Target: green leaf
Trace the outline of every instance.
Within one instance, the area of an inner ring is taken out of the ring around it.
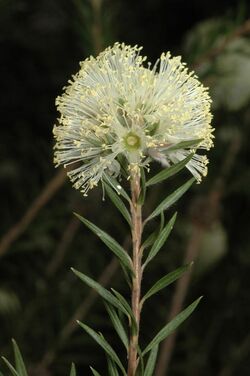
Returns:
[[[194,152],[187,157],[181,161],[175,164],[170,167],[166,168],[147,181],[146,186],[150,186],[161,182],[174,175],[181,171],[192,158],[194,154]]]
[[[134,273],[133,271],[132,273],[127,270],[124,266],[124,265],[121,264],[121,267],[123,271],[124,275],[124,277],[127,283],[131,290],[132,283],[131,280],[131,273],[133,277]]]
[[[71,268],[71,269],[75,275],[76,275],[85,283],[90,287],[97,291],[100,296],[105,300],[120,310],[127,315],[127,312],[124,307],[120,302],[113,294],[103,287],[100,284],[84,274],[78,271],[73,268]]]
[[[158,206],[149,216],[146,220],[145,222],[147,222],[160,214],[161,212],[166,210],[167,209],[177,201],[191,186],[195,180],[195,178],[192,178],[189,180],[184,184],[176,190],[161,202]]]
[[[120,338],[126,349],[127,351],[128,349],[129,343],[128,338],[122,323],[114,308],[108,304],[105,304],[106,308],[114,327],[117,333]]]
[[[132,272],[132,262],[129,256],[125,250],[120,246],[120,244],[109,235],[105,232],[89,221],[76,213],[74,213],[77,217],[82,222],[93,232],[99,237],[114,254],[118,257],[122,264],[126,267]]]
[[[164,226],[165,220],[164,212],[162,211],[160,214],[160,226],[159,233],[162,231]]]
[[[70,376],[76,376],[76,370],[75,365],[73,362],[71,366]]]
[[[172,272],[169,273],[157,281],[149,290],[142,299],[142,304],[150,297],[166,287],[178,279],[190,268],[191,264],[188,264],[177,269]]]
[[[143,268],[155,257],[162,247],[166,241],[174,225],[176,219],[177,213],[175,213],[163,229],[159,234],[154,242],[152,247],[143,265]]]
[[[146,194],[146,181],[144,168],[142,168],[140,169],[141,173],[141,190],[139,196],[138,203],[139,205],[143,205],[145,200]]]
[[[109,376],[119,376],[119,372],[118,371],[115,363],[108,357],[107,356],[108,366]]]
[[[197,139],[195,140],[183,141],[176,144],[166,149],[167,151],[168,152],[177,150],[182,149],[194,147],[199,146],[197,145],[203,141],[203,139]]]
[[[159,332],[149,344],[145,349],[143,352],[143,356],[153,348],[153,347],[157,345],[161,342],[167,337],[188,318],[197,306],[199,303],[202,297],[200,297],[180,313],[172,320],[159,331]]]
[[[137,349],[139,358],[139,362],[138,366],[140,367],[140,375],[144,376],[144,361],[141,349],[139,345],[138,344]]]
[[[154,232],[149,235],[143,243],[142,246],[143,249],[145,249],[151,246],[154,242],[157,237],[158,233],[159,233],[159,229],[156,229]]]
[[[124,307],[127,313],[128,312],[129,314],[132,313],[131,307],[130,306],[127,301],[118,291],[113,288],[111,288],[112,292],[116,295],[117,298]]]
[[[116,295],[116,297],[122,305],[126,311],[130,319],[131,319],[132,329],[133,330],[136,332],[137,330],[137,324],[134,315],[130,306],[126,300],[119,292],[112,288],[111,287],[112,292]]]
[[[12,374],[12,375],[16,376],[20,376],[19,375],[15,369],[8,360],[4,357],[2,357],[2,359],[5,363],[7,367],[8,367]]]
[[[155,345],[152,349],[149,356],[145,370],[144,376],[153,376],[153,374],[155,366],[158,350],[158,345]]]
[[[100,373],[99,373],[92,367],[90,367],[91,370],[94,376],[101,376]]]
[[[132,201],[126,192],[118,182],[115,178],[112,177],[105,174],[105,179],[108,184],[116,191],[118,195],[120,195],[124,198],[130,203]]]
[[[157,229],[152,233],[149,235],[147,239],[143,242],[142,247],[144,249],[145,249],[151,246],[155,241],[157,237],[162,230],[164,225],[165,218],[164,217],[164,212],[161,212],[161,218],[160,225],[159,229]]]
[[[124,376],[126,376],[126,372],[122,364],[117,355],[113,349],[109,344],[104,338],[104,337],[100,335],[91,328],[84,324],[79,321],[76,322],[95,340],[104,350],[107,354],[118,366],[121,370]]]
[[[17,344],[14,339],[12,339],[13,349],[14,349],[15,363],[16,369],[19,375],[20,376],[28,376],[24,362],[21,354]]]
[[[119,196],[115,192],[108,184],[104,182],[105,189],[109,197],[113,203],[117,208],[123,216],[129,225],[131,226],[131,217],[129,212],[125,205]]]

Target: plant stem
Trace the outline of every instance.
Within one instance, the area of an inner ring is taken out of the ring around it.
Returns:
[[[138,343],[139,335],[140,315],[141,311],[140,302],[141,289],[142,271],[141,259],[142,259],[141,249],[142,227],[142,217],[141,206],[138,202],[140,191],[140,178],[139,174],[134,174],[131,179],[131,194],[132,198],[131,205],[132,227],[132,234],[133,256],[133,267],[134,275],[132,283],[132,309],[135,319],[137,326],[136,332],[131,329],[131,332],[128,355],[128,367],[127,376],[135,376],[138,363]]]

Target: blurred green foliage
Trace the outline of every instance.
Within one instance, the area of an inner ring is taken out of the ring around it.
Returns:
[[[1,235],[5,234],[20,218],[46,184],[56,173],[52,160],[52,126],[56,119],[54,99],[72,73],[78,69],[78,62],[117,40],[144,45],[150,61],[164,50],[171,49],[173,53],[180,53],[188,64],[193,66],[200,78],[210,89],[213,100],[215,136],[215,148],[211,151],[208,176],[201,185],[195,186],[177,205],[179,216],[174,230],[165,248],[160,252],[148,274],[156,279],[183,263],[183,258],[195,227],[200,226],[204,231],[189,295],[187,301],[201,295],[205,296],[198,310],[180,331],[168,374],[175,376],[249,375],[250,365],[250,337],[249,333],[250,299],[249,290],[250,246],[249,218],[250,202],[249,142],[250,130],[250,45],[249,32],[236,33],[248,18],[249,6],[233,1],[213,1],[208,4],[196,1],[110,1],[64,0],[31,2],[27,0],[0,0],[1,85],[2,99],[0,179],[1,189]],[[67,375],[72,361],[76,362],[79,376],[89,374],[88,364],[93,364],[98,369],[102,369],[106,361],[100,349],[78,328],[66,340],[60,339],[60,333],[89,292],[68,269],[72,266],[97,279],[111,260],[110,255],[89,231],[73,222],[72,212],[76,211],[98,224],[122,243],[126,236],[125,221],[120,218],[108,199],[103,202],[101,190],[92,192],[86,200],[66,182],[25,231],[0,259],[0,352],[10,360],[12,351],[10,339],[14,337],[21,348],[30,375]],[[167,291],[162,291],[149,302],[142,321],[142,337],[146,344],[165,321],[174,289],[170,287]],[[86,318],[88,324],[101,330],[113,345],[117,339],[99,298],[90,309]],[[154,207],[158,198],[164,196],[183,181],[185,173],[152,191],[148,205]],[[110,284],[120,289],[126,295],[127,291],[119,273],[115,273]],[[69,225],[75,233],[67,248],[62,250]],[[146,273],[144,280],[145,292],[153,283]],[[4,375],[9,374],[1,362],[0,368]],[[42,359],[48,364],[47,371],[40,363]]]

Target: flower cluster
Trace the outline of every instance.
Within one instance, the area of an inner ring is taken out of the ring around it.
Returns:
[[[109,47],[96,58],[91,57],[80,63],[81,69],[70,81],[62,96],[58,97],[56,101],[57,108],[60,113],[59,124],[54,126],[54,135],[56,139],[55,150],[55,161],[56,165],[70,166],[68,174],[75,187],[85,194],[107,176],[120,174],[121,163],[126,163],[128,178],[132,171],[137,171],[141,167],[147,168],[152,160],[158,161],[164,166],[169,166],[182,160],[192,151],[195,156],[188,162],[187,167],[199,182],[202,175],[206,175],[207,169],[207,156],[196,154],[197,149],[204,149],[209,150],[213,143],[210,107],[211,102],[208,92],[193,73],[189,73],[180,57],[171,57],[170,53],[162,54],[154,66],[145,62],[147,58],[140,55],[141,48],[116,43],[113,47]],[[196,140],[193,144],[189,141]]]

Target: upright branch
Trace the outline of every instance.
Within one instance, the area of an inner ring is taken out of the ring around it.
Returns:
[[[132,235],[133,257],[133,270],[134,274],[132,284],[132,309],[135,319],[137,326],[136,330],[131,329],[131,333],[129,345],[128,358],[128,369],[127,376],[135,376],[136,370],[138,363],[138,343],[139,335],[140,315],[141,311],[140,302],[141,289],[142,271],[142,267],[141,263],[142,257],[141,247],[142,229],[142,215],[141,204],[138,203],[140,192],[140,178],[139,174],[134,174],[131,179],[131,192],[132,198],[131,205],[132,227]]]

